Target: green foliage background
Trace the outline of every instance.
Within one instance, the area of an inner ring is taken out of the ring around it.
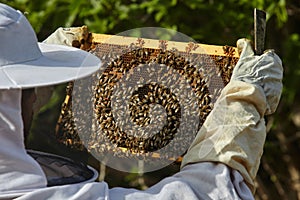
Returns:
[[[49,0],[45,1],[35,0],[2,0],[1,2],[6,3],[24,12],[34,28],[40,41],[44,39],[59,27],[66,27],[87,25],[92,32],[114,34],[131,29],[141,27],[162,27],[176,30],[191,37],[200,43],[225,45],[235,45],[236,39],[244,37],[253,39],[253,8],[267,10],[267,25],[266,48],[273,48],[282,59],[285,71],[284,80],[284,88],[282,98],[276,114],[269,117],[269,131],[261,166],[257,180],[258,185],[255,199],[300,199],[300,177],[299,173],[300,165],[299,154],[300,122],[300,108],[299,104],[300,96],[300,65],[300,4],[299,0],[210,0],[108,0]],[[153,179],[158,180],[165,175],[162,170],[155,179],[153,174],[146,177],[146,185],[148,180],[148,186],[154,183]],[[132,176],[126,176],[119,185],[135,186]],[[114,176],[114,172],[107,175],[106,180],[112,185],[118,185],[118,179],[112,180],[109,175]],[[55,99],[59,102],[59,91]]]

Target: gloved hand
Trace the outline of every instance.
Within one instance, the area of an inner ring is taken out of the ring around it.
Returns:
[[[237,171],[242,175],[250,189],[254,192],[254,182],[259,166],[262,154],[266,136],[266,128],[264,119],[264,115],[273,113],[277,106],[281,95],[283,70],[279,57],[273,51],[268,51],[259,57],[254,54],[249,41],[242,39],[237,42],[239,51],[241,49],[240,59],[235,67],[230,81],[223,89],[220,96],[216,102],[214,108],[208,116],[183,159],[181,168],[191,163],[206,162],[211,162],[222,163]]]
[[[266,96],[267,100],[267,109],[265,114],[268,115],[274,113],[277,107],[279,102],[282,89],[282,82],[283,70],[281,61],[279,57],[275,54],[273,50],[267,50],[263,55],[259,56],[255,56],[251,45],[251,41],[246,39],[241,39],[237,41],[237,47],[240,53],[241,52],[239,60],[233,71],[232,75],[231,80],[239,80],[244,82],[253,84],[262,87]]]
[[[91,44],[92,37],[91,33],[89,33],[87,26],[83,26],[81,27],[76,27],[64,28],[60,27],[47,38],[47,39],[43,41],[44,43],[53,44],[57,44],[71,46],[85,50],[89,49],[89,48]]]

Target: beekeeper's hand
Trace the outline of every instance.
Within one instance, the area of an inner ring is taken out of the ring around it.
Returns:
[[[59,27],[61,28],[56,29],[56,31],[51,34],[47,39],[43,41],[44,43],[53,44],[57,44],[71,46],[79,48],[86,50],[87,49],[86,45],[87,46],[91,39],[91,36],[86,26],[81,26],[83,27],[75,27],[65,28]]]
[[[239,80],[244,82],[249,83],[262,87],[266,96],[267,100],[267,104],[266,115],[274,113],[277,107],[279,102],[282,89],[282,82],[283,70],[281,61],[279,57],[271,50],[267,50],[263,55],[259,56],[255,56],[251,45],[251,41],[246,39],[241,39],[237,41],[237,45],[239,52],[241,52],[239,60],[233,71],[232,75],[231,80]]]
[[[273,51],[268,51],[260,56],[255,56],[249,41],[245,39],[242,39],[237,42],[238,48],[241,52],[239,61],[235,67],[230,81],[223,89],[220,96],[216,102],[214,108],[208,116],[190,147],[182,162],[182,167],[192,163],[209,162],[223,163],[231,168],[236,170],[241,174],[252,191],[254,191],[254,182],[259,166],[266,137],[266,127],[264,119],[264,115],[273,113],[275,111],[279,101],[282,89],[282,83],[283,69],[280,58]]]

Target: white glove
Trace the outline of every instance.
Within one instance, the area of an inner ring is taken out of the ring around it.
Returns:
[[[282,88],[282,81],[283,72],[282,63],[279,57],[271,50],[267,50],[263,55],[259,56],[255,56],[250,41],[246,39],[241,39],[237,41],[237,45],[238,49],[242,51],[240,58],[238,62],[233,71],[232,75],[231,80],[239,80],[244,82],[253,84],[262,87],[266,96],[267,100],[267,109],[265,114],[268,115],[274,113],[278,105],[280,99]]]
[[[48,38],[43,41],[44,43],[53,44],[57,44],[62,45],[71,46],[83,49],[85,50],[89,48],[91,37],[89,32],[87,26],[83,26],[81,27],[75,27],[65,28],[59,27],[61,28],[56,29],[56,31],[51,34]]]
[[[245,40],[239,40],[238,47],[242,47],[242,52],[239,60],[234,69],[231,80],[223,90],[220,96],[214,106],[214,108],[204,123],[184,158],[182,162],[182,167],[190,163],[207,162],[220,162],[240,172],[250,188],[254,193],[254,180],[258,170],[266,136],[266,128],[264,119],[264,115],[273,113],[277,106],[281,95],[283,70],[279,57],[273,52],[269,51],[260,56],[255,56],[249,42]]]
[[[21,113],[21,89],[15,89],[13,90],[2,90],[0,93],[0,198],[4,197],[8,198],[20,193],[32,190],[37,188],[46,187],[47,181],[45,176],[41,168],[33,158],[27,154],[24,146],[23,125]]]

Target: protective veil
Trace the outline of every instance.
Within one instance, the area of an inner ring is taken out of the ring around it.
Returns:
[[[23,125],[21,113],[21,89],[13,89],[9,90],[1,90],[0,95],[0,199],[6,197],[4,198],[14,197],[19,194],[22,194],[37,188],[46,187],[47,181],[45,176],[41,168],[35,160],[27,154],[24,146]]]

